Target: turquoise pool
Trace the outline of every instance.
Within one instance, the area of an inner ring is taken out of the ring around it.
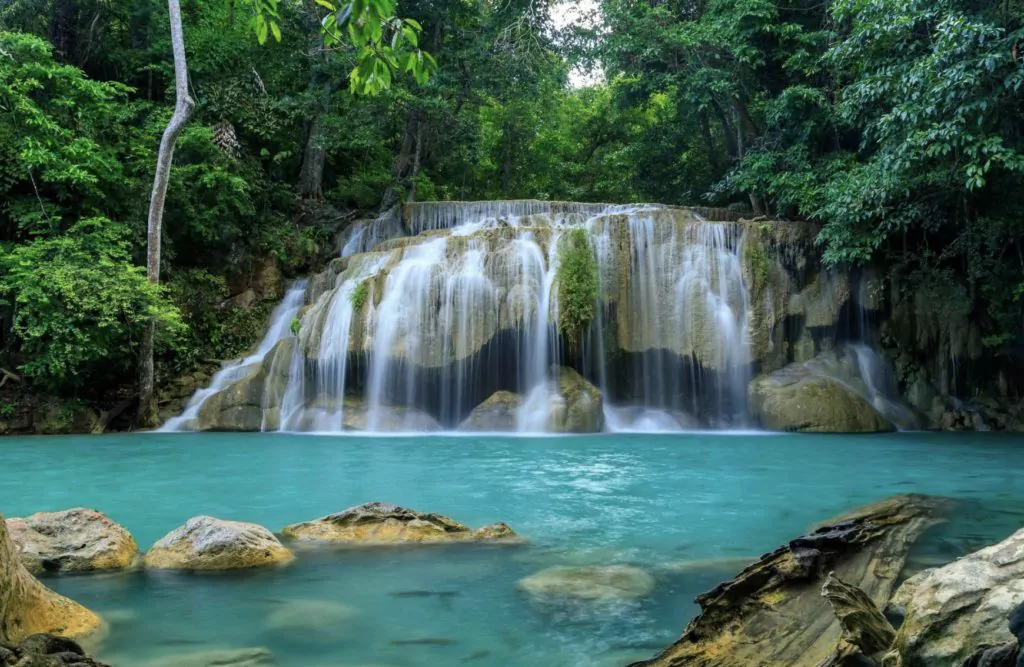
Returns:
[[[648,657],[673,640],[696,611],[692,598],[735,573],[737,558],[754,557],[803,532],[809,524],[891,494],[915,492],[952,496],[966,501],[956,520],[934,532],[923,559],[942,560],[1001,538],[1024,525],[1024,437],[989,434],[913,434],[834,436],[696,433],[681,435],[611,435],[547,438],[448,435],[382,438],[236,434],[168,434],[7,438],[0,440],[0,511],[10,517],[83,505],[103,511],[132,531],[143,548],[198,513],[259,523],[273,530],[367,501],[381,500],[448,515],[473,527],[501,519],[530,541],[524,546],[465,545],[397,549],[300,551],[296,563],[282,569],[221,574],[132,573],[48,578],[47,584],[109,617],[112,632],[98,649],[101,658],[126,667],[212,649],[267,647],[281,666],[336,666],[605,667]],[[611,604],[537,603],[516,587],[517,581],[548,566],[624,564],[646,568],[658,581],[653,595],[640,602]]]

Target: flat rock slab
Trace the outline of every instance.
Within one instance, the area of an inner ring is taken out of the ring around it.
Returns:
[[[37,513],[25,518],[12,518],[8,520],[8,530],[17,548],[20,561],[33,574],[48,572],[85,572],[124,569],[133,566],[139,557],[136,541],[128,531],[103,514],[92,509],[76,508],[63,511]]]
[[[145,556],[145,567],[155,569],[205,570],[218,570],[241,569],[287,563],[294,559],[294,555],[267,529],[256,524],[223,520],[207,516],[193,518],[158,541]]]
[[[885,607],[911,544],[930,526],[939,521],[948,500],[906,494],[872,504],[826,522],[811,533],[794,540],[749,566],[733,579],[696,598],[703,611],[686,628],[681,638],[652,660],[634,663],[632,667],[831,667],[837,665],[837,652],[843,639],[841,625],[820,591],[830,571],[847,583],[862,590],[879,609]]]
[[[294,540],[310,542],[368,545],[422,543],[436,543],[491,540],[508,540],[516,538],[514,531],[504,523],[491,524],[474,531],[462,524],[444,515],[421,512],[386,503],[375,502],[361,505],[311,521],[290,525],[283,529],[283,535]]]

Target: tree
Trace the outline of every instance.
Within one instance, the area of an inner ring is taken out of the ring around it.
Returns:
[[[163,134],[159,149],[150,203],[147,230],[147,279],[154,285],[159,284],[161,255],[162,221],[171,165],[176,141],[196,106],[189,93],[187,66],[179,0],[168,0],[168,7],[174,67],[176,104],[173,114]],[[140,357],[139,404],[138,416],[141,426],[152,426],[157,420],[154,398],[154,346],[157,320],[153,316],[146,327],[142,342]]]

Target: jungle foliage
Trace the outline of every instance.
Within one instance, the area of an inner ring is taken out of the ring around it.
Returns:
[[[269,259],[286,277],[304,274],[334,254],[336,233],[358,215],[407,200],[525,198],[734,206],[761,216],[816,219],[825,226],[819,241],[829,263],[878,265],[904,289],[964,294],[991,350],[1021,350],[1024,315],[1024,170],[1021,103],[1023,6],[1016,0],[599,0],[591,28],[555,28],[556,5],[526,0],[405,0],[395,5],[394,40],[367,52],[330,28],[349,8],[336,0],[182,1],[194,113],[178,142],[164,217],[163,285],[147,286],[140,268],[144,258],[146,212],[157,146],[174,102],[167,5],[159,0],[11,0],[0,5],[0,301],[0,367],[19,371],[28,385],[94,400],[131,386],[135,376],[135,343],[148,316],[160,319],[158,373],[165,378],[206,359],[238,354],[260,333],[260,310],[239,310],[231,299]],[[581,89],[569,85],[572,67],[603,71],[604,81]],[[358,27],[372,34],[393,19],[383,15]]]

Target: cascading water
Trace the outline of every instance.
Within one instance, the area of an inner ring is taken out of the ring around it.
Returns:
[[[630,206],[527,201],[409,204],[355,225],[345,236],[340,258],[317,284],[325,287],[302,317],[298,336],[289,342],[290,327],[276,321],[260,349],[263,355],[281,342],[266,370],[259,428],[298,431],[415,431],[457,427],[479,410],[522,432],[599,428],[646,431],[743,425],[748,415],[747,390],[755,370],[764,372],[828,349],[849,294],[845,284],[801,256],[816,230],[803,223],[738,223],[721,211],[701,211],[643,204]],[[559,332],[559,248],[570,229],[587,230],[600,292],[595,314],[581,341],[567,341]],[[221,375],[174,424],[191,426],[204,400],[247,373],[240,370]],[[881,398],[889,393],[865,378],[865,397],[880,411],[895,412]],[[288,324],[302,302],[293,289],[279,310]],[[238,368],[258,364],[264,357],[253,355]],[[876,369],[864,370],[864,378],[880,377]]]
[[[308,285],[307,280],[297,280],[290,286],[281,302],[271,314],[268,330],[254,353],[220,370],[212,377],[209,387],[199,390],[193,395],[182,414],[167,421],[159,430],[164,431],[192,430],[200,409],[207,399],[253,371],[264,359],[273,347],[281,340],[291,334],[291,326],[304,301]]]

